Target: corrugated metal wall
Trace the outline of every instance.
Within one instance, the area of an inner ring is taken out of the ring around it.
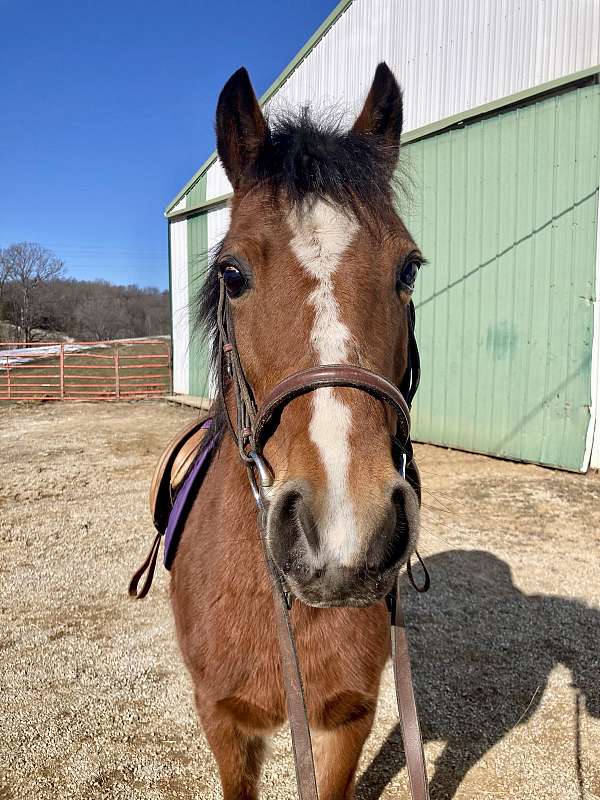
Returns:
[[[188,264],[189,286],[189,305],[188,310],[190,337],[189,342],[189,390],[190,394],[203,397],[208,395],[208,371],[209,357],[208,348],[202,330],[198,328],[196,307],[198,291],[204,280],[208,263],[207,213],[188,218]]]
[[[188,385],[190,394],[205,397],[211,394],[211,388],[209,373],[209,350],[202,331],[197,325],[197,297],[215,248],[224,236],[229,224],[229,209],[224,207],[210,212],[205,212],[191,217],[187,219],[188,275],[189,297],[187,312],[189,332],[189,353],[188,364],[189,376]],[[201,194],[193,202],[201,202]],[[199,191],[205,193],[205,183]]]
[[[600,201],[597,225],[596,264],[596,289],[594,335],[593,340],[592,375],[592,407],[591,411],[593,419],[588,435],[586,453],[590,453],[590,467],[594,469],[600,469]]]
[[[206,212],[169,222],[173,337],[173,389],[175,393],[208,396],[211,391],[209,376],[209,353],[201,331],[197,326],[196,306],[198,290],[202,284],[214,248],[221,240],[229,226],[229,209],[225,206],[210,213]],[[200,202],[206,190],[206,177],[194,187],[190,205]],[[185,208],[185,197],[180,204],[181,209]]]
[[[297,108],[307,103],[317,107],[338,107],[350,119],[356,112],[368,90],[377,63],[385,59],[405,89],[405,132],[600,63],[600,0],[401,0],[354,0],[314,48],[284,82],[268,105],[274,110],[283,107]],[[208,170],[208,200],[232,190],[219,163],[215,162]]]
[[[409,225],[432,265],[422,269],[415,298],[422,363],[422,380],[414,411],[414,434],[417,439],[459,448],[575,469],[581,469],[590,419],[593,312],[595,286],[600,134],[600,86],[594,85],[566,92],[408,145],[404,152],[418,186]]]
[[[173,389],[176,393],[189,394],[189,328],[188,253],[188,223],[186,219],[169,222],[169,239],[171,287],[172,338],[173,344]],[[187,206],[185,196],[178,205],[177,210],[181,210]]]

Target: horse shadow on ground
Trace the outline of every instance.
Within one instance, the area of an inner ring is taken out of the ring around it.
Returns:
[[[446,743],[430,776],[431,800],[452,800],[469,769],[512,729],[530,719],[541,702],[551,671],[559,663],[570,669],[577,696],[575,715],[582,708],[596,718],[600,717],[600,686],[598,644],[600,640],[600,612],[579,601],[557,596],[523,594],[514,584],[509,566],[496,556],[480,551],[451,550],[426,559],[433,583],[428,594],[422,596],[408,590],[404,591],[416,696],[424,741],[441,740]],[[356,800],[378,800],[392,778],[405,766],[399,723],[390,733],[381,748],[357,783]],[[581,788],[581,769],[577,767]]]

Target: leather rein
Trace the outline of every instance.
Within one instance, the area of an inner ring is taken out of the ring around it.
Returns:
[[[272,389],[259,407],[243,370],[236,342],[231,312],[222,276],[219,276],[220,285],[217,321],[219,334],[218,381],[227,423],[248,473],[249,482],[258,508],[261,543],[273,590],[276,626],[296,770],[299,800],[318,800],[318,796],[309,726],[302,679],[289,613],[293,598],[283,576],[271,557],[266,539],[266,520],[273,477],[263,454],[264,446],[277,428],[283,409],[295,398],[324,387],[349,387],[363,391],[385,403],[394,414],[397,422],[396,435],[393,439],[394,460],[402,477],[409,481],[421,500],[419,472],[414,461],[410,436],[410,405],[419,383],[419,357],[414,332],[414,307],[411,301],[408,311],[409,351],[408,366],[399,389],[384,377],[363,368],[346,364],[327,364],[299,371],[285,378]],[[386,599],[391,618],[391,635],[394,678],[412,800],[429,800],[427,777],[421,736],[413,688],[407,634],[400,598],[400,573],[393,589]],[[236,419],[232,421],[225,400],[225,374],[229,377],[234,391]],[[421,592],[429,589],[429,577],[420,555],[415,551],[424,571],[424,582],[418,586],[414,580],[409,558],[407,564],[408,576],[414,588]]]

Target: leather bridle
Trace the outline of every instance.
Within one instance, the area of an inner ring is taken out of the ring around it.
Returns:
[[[419,383],[419,356],[414,333],[414,305],[408,306],[408,366],[399,388],[382,376],[360,367],[346,364],[326,364],[299,371],[286,377],[273,387],[259,406],[243,370],[236,341],[230,305],[222,276],[219,276],[219,298],[217,322],[219,335],[218,374],[220,392],[228,425],[246,468],[259,513],[259,527],[264,556],[273,587],[276,624],[300,800],[318,800],[310,734],[302,680],[289,613],[293,599],[284,577],[271,557],[266,539],[266,520],[273,477],[263,454],[265,445],[278,426],[282,411],[293,399],[324,387],[347,387],[360,390],[384,402],[394,413],[397,423],[393,444],[394,460],[401,475],[408,480],[421,500],[419,472],[414,461],[410,436],[410,405]],[[412,800],[429,800],[429,795],[423,749],[412,683],[407,635],[400,599],[400,572],[387,601],[391,616],[392,655],[396,690]],[[225,375],[230,378],[235,399],[236,420],[231,419],[225,398]],[[414,582],[409,558],[407,569],[410,581],[418,591],[428,591],[429,577],[420,556],[416,554],[424,570],[425,579],[421,586]]]

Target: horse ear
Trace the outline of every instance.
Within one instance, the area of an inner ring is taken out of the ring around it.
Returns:
[[[398,158],[403,120],[403,112],[402,93],[393,74],[385,62],[381,62],[377,67],[372,85],[363,107],[352,129],[356,133],[378,137],[388,152],[393,171]]]
[[[229,79],[223,88],[218,100],[216,116],[217,151],[228,178],[235,190],[239,187],[245,173],[258,159],[269,138],[269,130],[255,95],[247,70],[241,67]]]

